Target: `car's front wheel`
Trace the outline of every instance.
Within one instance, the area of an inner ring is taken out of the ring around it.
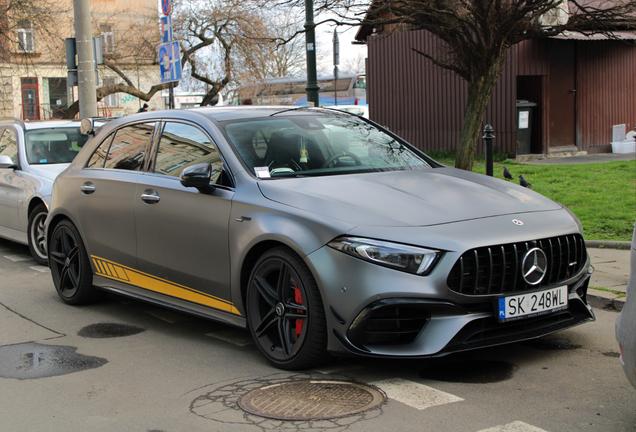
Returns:
[[[30,214],[28,220],[28,244],[32,257],[41,265],[47,265],[48,261],[47,254],[47,249],[45,231],[45,221],[48,214],[48,210],[44,204],[39,203]]]
[[[328,362],[331,358],[327,351],[327,335],[324,308],[317,285],[307,266],[299,257],[286,247],[278,247],[267,252],[258,259],[251,273],[247,290],[247,311],[249,328],[258,347],[268,360],[278,368],[289,370],[298,370],[316,366]]]
[[[56,290],[61,299],[67,304],[76,305],[90,303],[99,299],[102,293],[92,286],[93,275],[86,251],[76,227],[68,220],[63,220],[56,225],[51,236],[49,248],[49,265]]]

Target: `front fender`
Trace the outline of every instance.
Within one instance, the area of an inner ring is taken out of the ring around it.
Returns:
[[[327,224],[325,218],[303,210],[296,209],[280,204],[269,202],[267,208],[234,201],[229,224],[229,246],[230,250],[232,302],[243,315],[245,311],[243,297],[252,264],[266,250],[277,245],[284,245],[290,248],[304,260],[308,262],[306,256],[317,250],[334,238],[349,231],[354,225],[330,219]]]

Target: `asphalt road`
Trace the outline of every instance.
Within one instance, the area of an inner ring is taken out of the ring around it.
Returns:
[[[293,373],[280,371],[268,365],[250,339],[248,332],[114,296],[99,304],[80,307],[66,306],[56,295],[48,270],[35,264],[25,247],[0,239],[0,428],[3,432],[24,431],[160,431],[164,432],[306,430],[345,431],[454,431],[481,432],[636,431],[636,391],[629,385],[620,367],[614,333],[615,312],[595,308],[597,321],[538,340],[471,352],[433,360],[404,361],[341,359],[322,369]],[[280,422],[245,413],[237,406],[237,399],[251,389],[293,378],[353,381],[377,386],[388,396],[383,405],[360,414],[333,420]]]

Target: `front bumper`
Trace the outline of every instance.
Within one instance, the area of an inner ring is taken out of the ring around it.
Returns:
[[[328,350],[335,355],[354,355],[374,357],[396,357],[419,358],[442,356],[450,353],[532,339],[595,320],[595,316],[587,302],[587,290],[591,273],[589,258],[581,271],[566,281],[568,288],[568,308],[551,314],[504,323],[497,322],[493,302],[494,296],[467,296],[449,290],[445,277],[457,259],[457,254],[447,253],[429,277],[416,276],[370,264],[324,247],[313,254],[311,264],[315,275],[320,275],[319,284],[325,305],[329,334]]]
[[[585,299],[589,277],[576,288],[572,288],[569,294],[568,309],[537,317],[500,324],[495,318],[493,310],[486,305],[482,311],[469,309],[448,303],[404,298],[377,301],[364,309],[344,334],[333,329],[333,335],[346,353],[365,356],[416,357],[436,357],[456,352],[511,343],[543,336],[596,319]],[[442,341],[445,343],[442,349],[435,351]]]

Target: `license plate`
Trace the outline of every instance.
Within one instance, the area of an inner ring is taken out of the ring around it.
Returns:
[[[531,293],[503,297],[498,299],[497,308],[497,317],[500,322],[504,322],[526,318],[530,318],[562,310],[568,308],[568,296],[567,285],[559,287]]]

